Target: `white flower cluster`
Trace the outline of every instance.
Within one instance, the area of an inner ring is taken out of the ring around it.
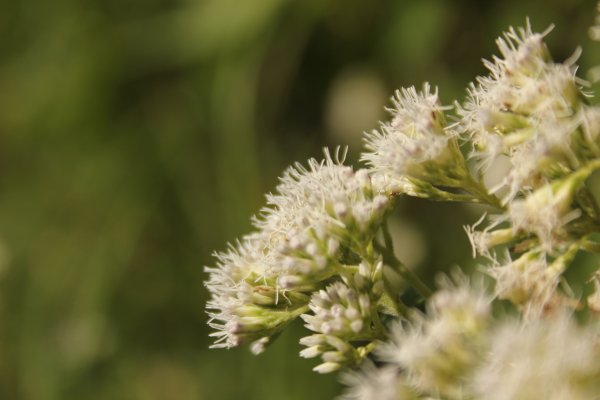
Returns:
[[[484,219],[467,229],[475,254],[484,255],[493,261],[487,272],[497,281],[496,294],[501,298],[508,299],[529,315],[538,314],[565,302],[561,288],[562,276],[577,251],[585,248],[586,237],[598,229],[600,222],[598,208],[585,183],[590,174],[600,167],[598,147],[598,133],[600,129],[600,107],[588,105],[574,75],[575,67],[573,59],[562,64],[554,63],[543,40],[548,31],[541,34],[532,32],[529,23],[525,28],[509,30],[498,42],[501,56],[485,63],[491,75],[478,78],[477,85],[471,86],[467,103],[458,109],[464,134],[474,149],[472,155],[485,169],[502,157],[509,161],[510,167],[507,175],[492,191],[504,193],[502,209],[491,218],[492,223],[481,232],[475,229]],[[510,246],[511,251],[501,262],[497,259],[493,248],[501,245]],[[576,305],[578,300],[572,299],[571,304]]]
[[[549,267],[547,260],[540,254],[536,252],[531,252],[522,256],[518,259],[514,261],[510,261],[504,265],[494,265],[487,272],[496,280],[495,294],[501,299],[508,299],[514,304],[520,306],[524,306],[524,311],[528,314],[534,313],[542,311],[557,301],[557,288],[560,282],[560,274],[562,271]]]
[[[600,392],[600,342],[597,330],[578,326],[571,315],[563,311],[545,319],[537,319],[525,324],[514,321],[507,321],[495,328],[489,335],[489,347],[483,362],[475,370],[471,385],[476,398],[493,400],[508,399],[595,399]]]
[[[556,168],[577,168],[583,160],[578,157],[580,151],[577,147],[586,145],[584,141],[578,140],[582,133],[578,128],[581,124],[580,108],[582,96],[577,85],[574,74],[575,69],[571,61],[563,64],[553,63],[549,52],[543,40],[548,31],[542,34],[534,33],[528,27],[517,30],[511,28],[497,43],[502,56],[484,63],[490,72],[490,76],[478,77],[476,85],[472,85],[469,91],[469,100],[458,111],[462,119],[460,123],[465,134],[474,146],[474,156],[483,167],[489,166],[501,155],[508,157],[511,167],[506,177],[494,191],[505,189],[504,201],[508,202],[521,193],[544,185]]]
[[[461,398],[463,382],[463,377],[467,375],[478,360],[483,339],[482,332],[486,329],[491,317],[490,310],[491,299],[479,288],[462,285],[457,287],[441,289],[429,300],[427,314],[419,314],[412,319],[412,323],[408,325],[396,324],[390,343],[380,346],[377,352],[380,359],[398,367],[406,376],[407,381],[420,393],[431,395],[438,394],[443,398]]]
[[[371,311],[371,306],[369,296],[363,293],[361,294],[339,282],[335,282],[326,289],[313,294],[311,300],[310,307],[315,315],[306,315],[302,317],[307,324],[307,327],[313,331],[327,334],[334,333],[338,336],[353,336],[361,333],[370,317]]]
[[[301,344],[309,346],[299,354],[303,357],[310,358],[318,356],[322,357],[323,363],[314,368],[317,372],[330,372],[348,364],[354,364],[361,361],[368,349],[361,347],[356,348],[350,344],[354,342],[369,341],[375,338],[383,338],[384,332],[383,326],[379,320],[374,299],[378,299],[381,291],[373,287],[371,291],[365,290],[361,291],[347,286],[341,282],[335,282],[323,290],[313,293],[309,306],[313,314],[305,314],[301,316],[306,323],[306,328],[318,333],[301,339]]]
[[[370,360],[366,360],[359,371],[350,371],[342,375],[342,382],[346,384],[349,388],[340,399],[347,400],[370,400],[374,399],[381,400],[415,400],[423,398],[417,392],[403,377],[396,366],[391,365],[380,368],[376,368]]]
[[[390,109],[392,120],[381,124],[381,128],[366,135],[366,151],[361,158],[371,166],[375,184],[382,192],[394,195],[403,194],[440,200],[463,200],[496,202],[485,191],[482,184],[474,179],[471,175],[458,143],[458,132],[447,124],[444,112],[450,108],[441,106],[437,90],[432,91],[429,84],[425,83],[422,92],[418,92],[414,87],[397,91],[393,100],[394,108]],[[466,192],[471,195],[461,196],[447,189]]]
[[[390,344],[380,347],[377,353],[379,358],[388,363],[377,370],[371,363],[365,363],[361,371],[348,373],[342,378],[349,387],[342,398],[350,400],[407,399],[516,399],[520,400],[537,399],[594,399],[600,392],[600,338],[596,329],[578,325],[571,314],[563,310],[549,317],[525,322],[510,318],[495,324],[488,309],[483,313],[476,312],[474,307],[468,307],[454,317],[444,317],[444,310],[439,314],[422,318],[418,326],[394,330]]]
[[[253,221],[256,231],[244,237],[226,252],[216,254],[218,266],[206,268],[210,275],[206,285],[213,296],[207,305],[211,319],[209,324],[218,331],[212,334],[217,338],[214,347],[233,347],[243,343],[251,343],[251,349],[257,353],[263,351],[271,338],[282,330],[287,323],[303,314],[311,330],[332,336],[341,335],[346,341],[345,329],[356,333],[370,330],[372,309],[382,291],[372,290],[381,279],[381,269],[370,246],[388,206],[388,198],[373,191],[369,174],[365,169],[357,171],[336,161],[327,152],[324,161],[309,160],[307,168],[298,164],[285,172],[275,194],[267,195],[267,205]],[[342,300],[346,301],[342,315],[338,304]],[[330,310],[324,311],[328,296],[334,298],[329,300]],[[363,261],[356,264],[346,264],[354,258]],[[357,335],[360,340],[370,339],[368,335]],[[333,282],[326,290],[318,291],[329,283]],[[349,326],[340,318],[347,318]],[[317,323],[321,319],[328,319],[322,323]]]
[[[462,158],[455,145],[456,134],[447,129],[443,110],[438,97],[437,88],[433,93],[427,83],[421,94],[413,87],[398,91],[393,99],[394,107],[391,111],[393,118],[389,123],[383,123],[379,131],[375,130],[366,136],[366,149],[369,151],[363,154],[363,159],[369,163],[380,179],[387,183],[386,190],[398,192],[407,179],[412,179],[443,184],[451,179],[439,174],[440,169],[452,170],[456,163],[455,157]]]
[[[246,343],[254,353],[260,353],[289,322],[300,317],[311,334],[302,338],[301,357],[322,359],[314,370],[322,374],[360,365],[358,371],[345,372],[342,379],[349,386],[344,399],[592,399],[600,393],[600,275],[585,268],[566,275],[581,252],[600,253],[600,210],[586,180],[600,167],[600,106],[589,105],[575,75],[575,57],[562,63],[554,62],[543,40],[550,30],[535,34],[528,23],[525,28],[510,29],[497,42],[501,54],[484,63],[490,72],[470,86],[465,104],[456,104],[456,116],[447,116],[452,107],[441,106],[437,90],[425,84],[422,91],[412,88],[398,90],[393,100],[392,119],[366,135],[366,150],[362,157],[369,167],[356,171],[328,153],[323,161],[309,160],[307,166],[296,164],[285,172],[274,194],[267,195],[267,205],[253,220],[255,230],[217,256],[217,266],[207,268],[211,298],[207,306],[216,341],[213,347],[231,347]],[[400,194],[440,201],[463,201],[484,204],[487,212],[466,230],[475,255],[486,259],[479,269],[495,282],[489,287],[463,275],[443,281],[435,293],[396,257],[385,217]],[[483,182],[489,170],[501,162],[509,164],[505,178],[489,190]],[[414,292],[403,292],[397,278],[402,278]],[[570,280],[578,281],[577,291],[570,288]]]

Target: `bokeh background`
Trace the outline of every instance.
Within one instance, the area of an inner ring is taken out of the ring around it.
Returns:
[[[265,354],[254,358],[247,349],[209,350],[203,266],[214,263],[211,254],[250,229],[250,215],[257,212],[283,169],[293,162],[321,156],[323,146],[349,145],[349,162],[355,162],[360,151],[362,131],[376,128],[395,88],[430,82],[438,87],[446,104],[463,97],[466,84],[485,72],[480,60],[497,52],[493,40],[509,25],[523,25],[528,15],[537,31],[557,23],[547,42],[556,59],[563,60],[582,44],[581,74],[600,62],[600,44],[591,43],[586,34],[595,17],[595,0],[528,1],[344,0],[1,0],[0,5],[0,399],[49,400],[78,399],[176,399],[331,399],[341,390],[334,375],[320,376],[310,371],[316,362],[297,357],[302,329],[300,322],[284,333]],[[431,270],[470,264],[470,249],[461,225],[475,221],[477,213],[465,206],[402,200],[393,223],[401,256],[426,279],[432,281]]]

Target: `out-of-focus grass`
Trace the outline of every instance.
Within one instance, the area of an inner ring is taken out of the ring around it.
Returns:
[[[538,30],[556,21],[556,30],[547,38],[557,58],[565,58],[583,39],[593,19],[594,1],[565,0],[541,7],[539,2],[503,1],[359,1],[207,0],[54,1],[30,0],[0,4],[0,398],[36,400],[75,399],[329,399],[340,391],[334,376],[319,376],[309,371],[314,362],[298,358],[300,323],[294,325],[261,357],[252,357],[247,350],[209,351],[203,266],[213,262],[209,254],[250,229],[249,216],[260,208],[264,192],[272,190],[282,169],[293,161],[319,155],[322,145],[351,144],[351,158],[357,158],[360,130],[376,128],[379,111],[396,87],[430,81],[439,87],[445,102],[462,96],[465,84],[483,71],[479,58],[493,54],[493,39],[509,24],[522,24],[528,14]],[[413,230],[400,233],[419,242],[421,256],[414,258],[415,268],[433,269],[466,262],[470,254],[460,225],[471,215],[464,207],[405,200],[397,212]],[[599,63],[599,58],[589,51],[582,63]],[[447,222],[445,231],[435,228],[442,218]]]

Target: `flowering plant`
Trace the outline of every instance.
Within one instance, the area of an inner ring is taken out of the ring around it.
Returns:
[[[575,57],[562,63],[554,62],[543,39],[550,32],[534,33],[528,23],[524,28],[509,29],[497,42],[501,54],[484,63],[490,73],[469,86],[466,102],[442,106],[436,90],[426,83],[420,91],[413,87],[399,90],[393,98],[392,119],[365,136],[364,168],[356,170],[344,164],[344,152],[325,150],[324,159],[294,165],[284,172],[274,194],[267,195],[267,204],[253,220],[254,230],[217,255],[217,266],[207,267],[209,278],[206,285],[213,296],[207,305],[216,348],[248,344],[253,353],[262,353],[291,320],[301,318],[311,333],[300,340],[302,357],[321,359],[313,370],[324,374],[346,368],[341,378],[348,386],[344,399],[592,399],[600,393],[600,277],[596,274],[580,277],[596,289],[585,295],[574,294],[565,275],[579,252],[599,253],[600,210],[585,181],[600,165],[600,107],[591,105],[584,81],[576,77]],[[465,228],[484,276],[468,276],[460,272],[439,276],[437,288],[430,288],[396,257],[386,219],[399,196],[412,196],[438,201],[458,201],[482,204],[486,211],[476,223]],[[485,184],[489,170],[500,162],[508,166],[504,178],[493,187]],[[402,279],[424,300],[416,304],[404,304]]]

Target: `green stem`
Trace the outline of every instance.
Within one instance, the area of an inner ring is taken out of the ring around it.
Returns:
[[[590,191],[587,187],[582,187],[576,194],[576,200],[580,208],[591,218],[596,221],[600,222],[600,210],[594,197]]]
[[[501,201],[494,195],[490,194],[487,189],[480,181],[476,180],[469,174],[465,177],[464,185],[465,183],[464,189],[470,193],[478,200],[482,203],[486,204],[501,210],[505,210],[506,207],[502,205]]]
[[[394,249],[393,240],[390,233],[387,218],[383,220],[382,229],[384,240],[385,247],[391,252],[394,253]]]
[[[433,292],[420,278],[404,265],[401,261],[397,259],[395,255],[386,248],[382,246],[376,244],[383,257],[385,263],[394,268],[400,275],[403,278],[425,299],[429,298],[433,293]]]
[[[549,267],[557,272],[561,274],[570,266],[573,260],[580,249],[582,249],[585,243],[588,242],[588,238],[585,236],[571,244],[565,252],[558,257],[551,263]]]
[[[372,315],[372,320],[375,328],[375,332],[374,338],[377,339],[383,340],[387,337],[386,333],[387,331],[385,327],[379,318],[379,314],[376,309],[373,309],[371,313]]]
[[[595,253],[600,253],[600,243],[594,242],[590,240],[586,240],[586,241],[582,243],[580,248],[588,252]]]
[[[587,179],[587,178],[591,173],[600,168],[600,159],[596,159],[589,162],[589,163],[585,165],[576,172],[573,174],[579,176],[584,180]]]
[[[289,311],[287,311],[291,317],[290,320],[293,319],[294,319],[310,310],[310,308],[308,304],[305,305]]]
[[[384,239],[385,247],[381,247],[375,243],[381,253],[386,263],[391,266],[420,293],[423,298],[428,298],[433,292],[429,288],[420,278],[404,265],[395,255],[392,238],[389,229],[387,219],[383,221],[382,230]],[[398,303],[398,300],[393,296],[394,303]],[[400,309],[398,311],[402,312]]]
[[[400,315],[407,319],[410,319],[410,316],[412,312],[410,308],[403,303],[401,299],[397,298],[396,297],[395,302],[394,302]]]
[[[374,350],[378,344],[378,342],[377,341],[373,341],[368,344],[364,346],[358,347],[357,349],[359,357],[359,361],[363,359]]]

